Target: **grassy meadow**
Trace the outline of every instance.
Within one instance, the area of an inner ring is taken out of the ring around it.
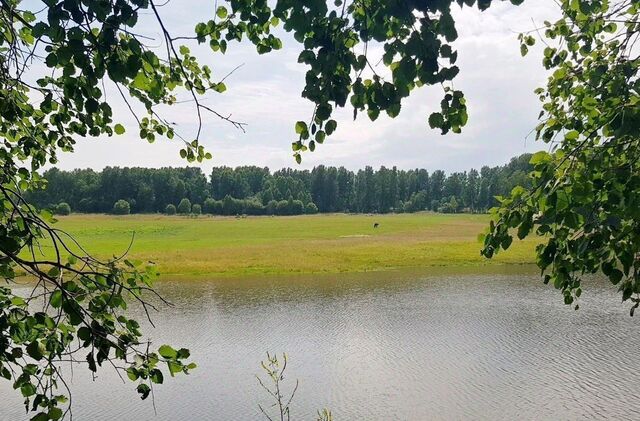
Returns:
[[[201,216],[197,218],[156,215],[113,216],[109,215],[73,215],[59,218],[58,227],[70,233],[94,256],[105,257],[123,253],[127,248],[135,231],[135,239],[129,253],[129,259],[155,261],[163,278],[182,276],[197,278],[255,275],[260,274],[283,275],[374,271],[409,268],[434,267],[461,267],[533,263],[534,239],[521,242],[516,241],[509,251],[490,261],[480,256],[477,235],[484,230],[488,220],[487,215],[450,215],[419,213],[394,215],[345,215],[341,214],[279,217],[215,217]],[[378,222],[380,227],[373,229],[374,222]]]

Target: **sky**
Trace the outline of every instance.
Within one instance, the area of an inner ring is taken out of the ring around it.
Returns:
[[[214,53],[205,45],[187,44],[202,62],[211,65],[214,75],[220,78],[241,65],[225,82],[227,89],[225,93],[208,95],[202,102],[221,113],[248,124],[244,133],[214,116],[207,116],[200,141],[214,157],[198,165],[207,174],[213,166],[259,165],[276,169],[285,167],[308,168],[322,164],[358,169],[364,166],[439,169],[450,172],[503,164],[519,154],[544,149],[544,145],[535,141],[533,131],[541,105],[532,90],[544,84],[547,76],[541,64],[542,49],[538,44],[525,59],[520,56],[517,33],[532,29],[546,20],[554,21],[559,16],[558,7],[553,0],[529,0],[517,8],[508,2],[498,2],[482,13],[475,8],[453,6],[459,37],[453,45],[459,52],[457,64],[461,70],[453,85],[465,93],[469,112],[469,121],[462,134],[441,135],[439,131],[430,129],[427,120],[430,113],[438,110],[443,91],[439,87],[421,88],[413,91],[411,97],[404,102],[401,114],[393,120],[383,115],[372,123],[364,114],[354,122],[350,107],[335,114],[339,129],[313,152],[304,154],[302,165],[295,164],[290,143],[295,140],[294,123],[298,120],[308,120],[313,106],[300,95],[304,85],[305,65],[296,63],[301,47],[287,34],[283,34],[284,49],[259,56],[251,44],[231,44],[226,54]],[[124,123],[128,130],[123,136],[79,139],[74,153],[61,154],[58,167],[63,169],[84,168],[102,169],[106,166],[131,166],[154,167],[188,165],[179,156],[180,142],[161,139],[151,144],[137,138],[134,120],[112,90],[107,87],[107,97],[114,107],[116,120]],[[215,2],[211,0],[173,0],[160,10],[172,34],[191,35],[196,22],[210,19],[215,14]],[[197,118],[192,104],[185,103],[162,111],[185,137],[193,137],[197,128]],[[140,32],[156,39],[161,38],[157,26],[150,17],[140,19]]]

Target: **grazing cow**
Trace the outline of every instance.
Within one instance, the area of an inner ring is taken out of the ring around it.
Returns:
[[[374,229],[379,227],[379,223],[375,222],[373,226],[374,228]]]

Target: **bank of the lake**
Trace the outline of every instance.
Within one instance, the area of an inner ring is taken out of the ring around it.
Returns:
[[[126,251],[135,232],[135,237],[129,253],[131,259],[156,262],[163,278],[181,276],[197,278],[228,277],[255,275],[287,275],[378,271],[430,267],[476,267],[533,264],[535,239],[514,243],[511,249],[490,261],[480,256],[478,236],[486,227],[489,217],[485,215],[419,213],[384,215],[349,215],[341,214],[277,217],[217,217],[201,216],[196,218],[158,215],[73,215],[59,218],[58,227],[70,233],[91,253],[97,256],[107,257]]]

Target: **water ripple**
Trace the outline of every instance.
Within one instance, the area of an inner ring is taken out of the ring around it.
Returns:
[[[578,313],[561,303],[561,296],[534,277],[495,276],[427,277],[389,281],[379,274],[368,279],[307,280],[251,282],[161,282],[160,291],[176,304],[156,317],[157,329],[149,332],[156,344],[170,342],[191,348],[199,367],[191,376],[170,381],[156,390],[157,416],[149,404],[138,400],[131,384],[122,385],[113,374],[105,371],[95,383],[77,373],[73,385],[76,418],[98,420],[260,420],[257,404],[269,402],[254,377],[266,352],[287,352],[290,357],[288,384],[299,378],[300,387],[293,404],[294,419],[312,419],[317,409],[329,406],[338,420],[430,420],[445,419],[528,420],[637,419],[640,411],[635,374],[640,368],[640,326],[626,315],[613,288],[595,280],[587,285]],[[25,419],[19,400],[6,384],[0,382],[0,413],[3,419]]]

